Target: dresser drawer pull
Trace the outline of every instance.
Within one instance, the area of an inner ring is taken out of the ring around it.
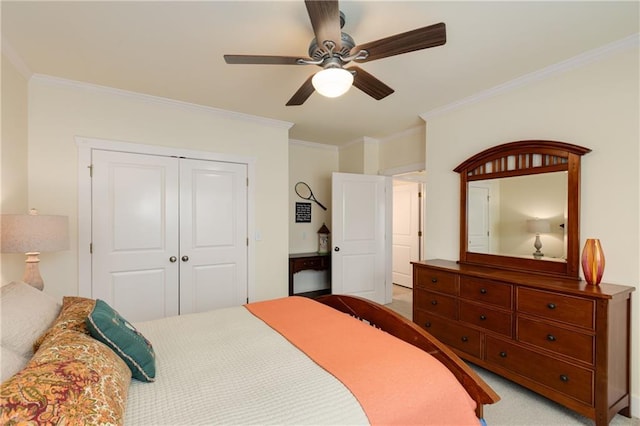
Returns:
[[[481,294],[485,294],[487,293],[487,289],[483,288],[481,288],[480,291]]]
[[[435,277],[432,277],[431,280],[432,283],[437,283],[438,281],[439,280]]]
[[[500,357],[505,358],[507,357],[507,353],[503,351],[502,350],[499,354]]]
[[[468,337],[466,336],[462,336],[461,339],[462,342],[466,342],[468,341]]]
[[[547,335],[547,340],[551,342],[552,342],[556,341],[556,337],[554,335],[550,334]]]
[[[435,306],[436,305],[438,304],[437,300],[433,300],[432,299],[431,304]]]
[[[547,307],[552,310],[556,308],[556,305],[553,303],[549,303],[548,302]]]
[[[559,377],[561,381],[566,383],[567,382],[569,381],[569,377],[566,375],[560,375],[560,377]]]
[[[428,321],[425,323],[425,327],[428,328],[430,328],[432,324],[430,323],[432,322]]]
[[[483,321],[487,319],[486,315],[480,315],[479,319]]]

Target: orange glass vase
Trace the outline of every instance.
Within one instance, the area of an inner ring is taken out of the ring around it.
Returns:
[[[603,275],[605,264],[605,257],[599,239],[587,239],[583,249],[581,261],[585,280],[588,284],[594,285],[598,285],[601,281]]]

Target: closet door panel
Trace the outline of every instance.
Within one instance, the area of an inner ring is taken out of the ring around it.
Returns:
[[[240,305],[246,303],[247,297],[247,167],[243,164],[216,162],[202,160],[180,159],[180,314]]]
[[[178,314],[178,263],[169,260],[178,254],[178,165],[174,158],[106,151],[94,150],[92,154],[93,173],[92,184],[92,297],[103,299],[130,321],[143,321]]]

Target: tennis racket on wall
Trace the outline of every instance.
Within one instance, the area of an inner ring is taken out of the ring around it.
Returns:
[[[295,186],[295,191],[300,198],[308,200],[313,201],[320,206],[324,211],[328,209],[316,199],[309,185],[304,182],[298,182]]]

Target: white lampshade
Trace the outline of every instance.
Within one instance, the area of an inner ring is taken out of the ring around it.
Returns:
[[[68,218],[65,216],[49,215],[39,215],[33,209],[31,214],[3,214],[1,217],[1,247],[0,251],[10,253],[45,252],[69,249],[68,224]]]
[[[9,214],[0,215],[0,251],[7,253],[25,253],[27,257],[25,261],[25,270],[23,281],[40,290],[45,286],[39,271],[38,264],[40,260],[38,256],[42,252],[65,250],[69,248],[68,225],[68,220],[67,216],[45,215],[38,215],[36,210],[31,210],[29,215]]]
[[[340,68],[327,68],[315,74],[312,79],[312,84],[317,92],[326,97],[331,97],[331,98],[340,96],[347,92],[353,83],[353,75],[347,70]]]
[[[537,234],[546,233],[550,233],[550,222],[545,219],[533,219],[531,220],[527,220],[527,232]]]

